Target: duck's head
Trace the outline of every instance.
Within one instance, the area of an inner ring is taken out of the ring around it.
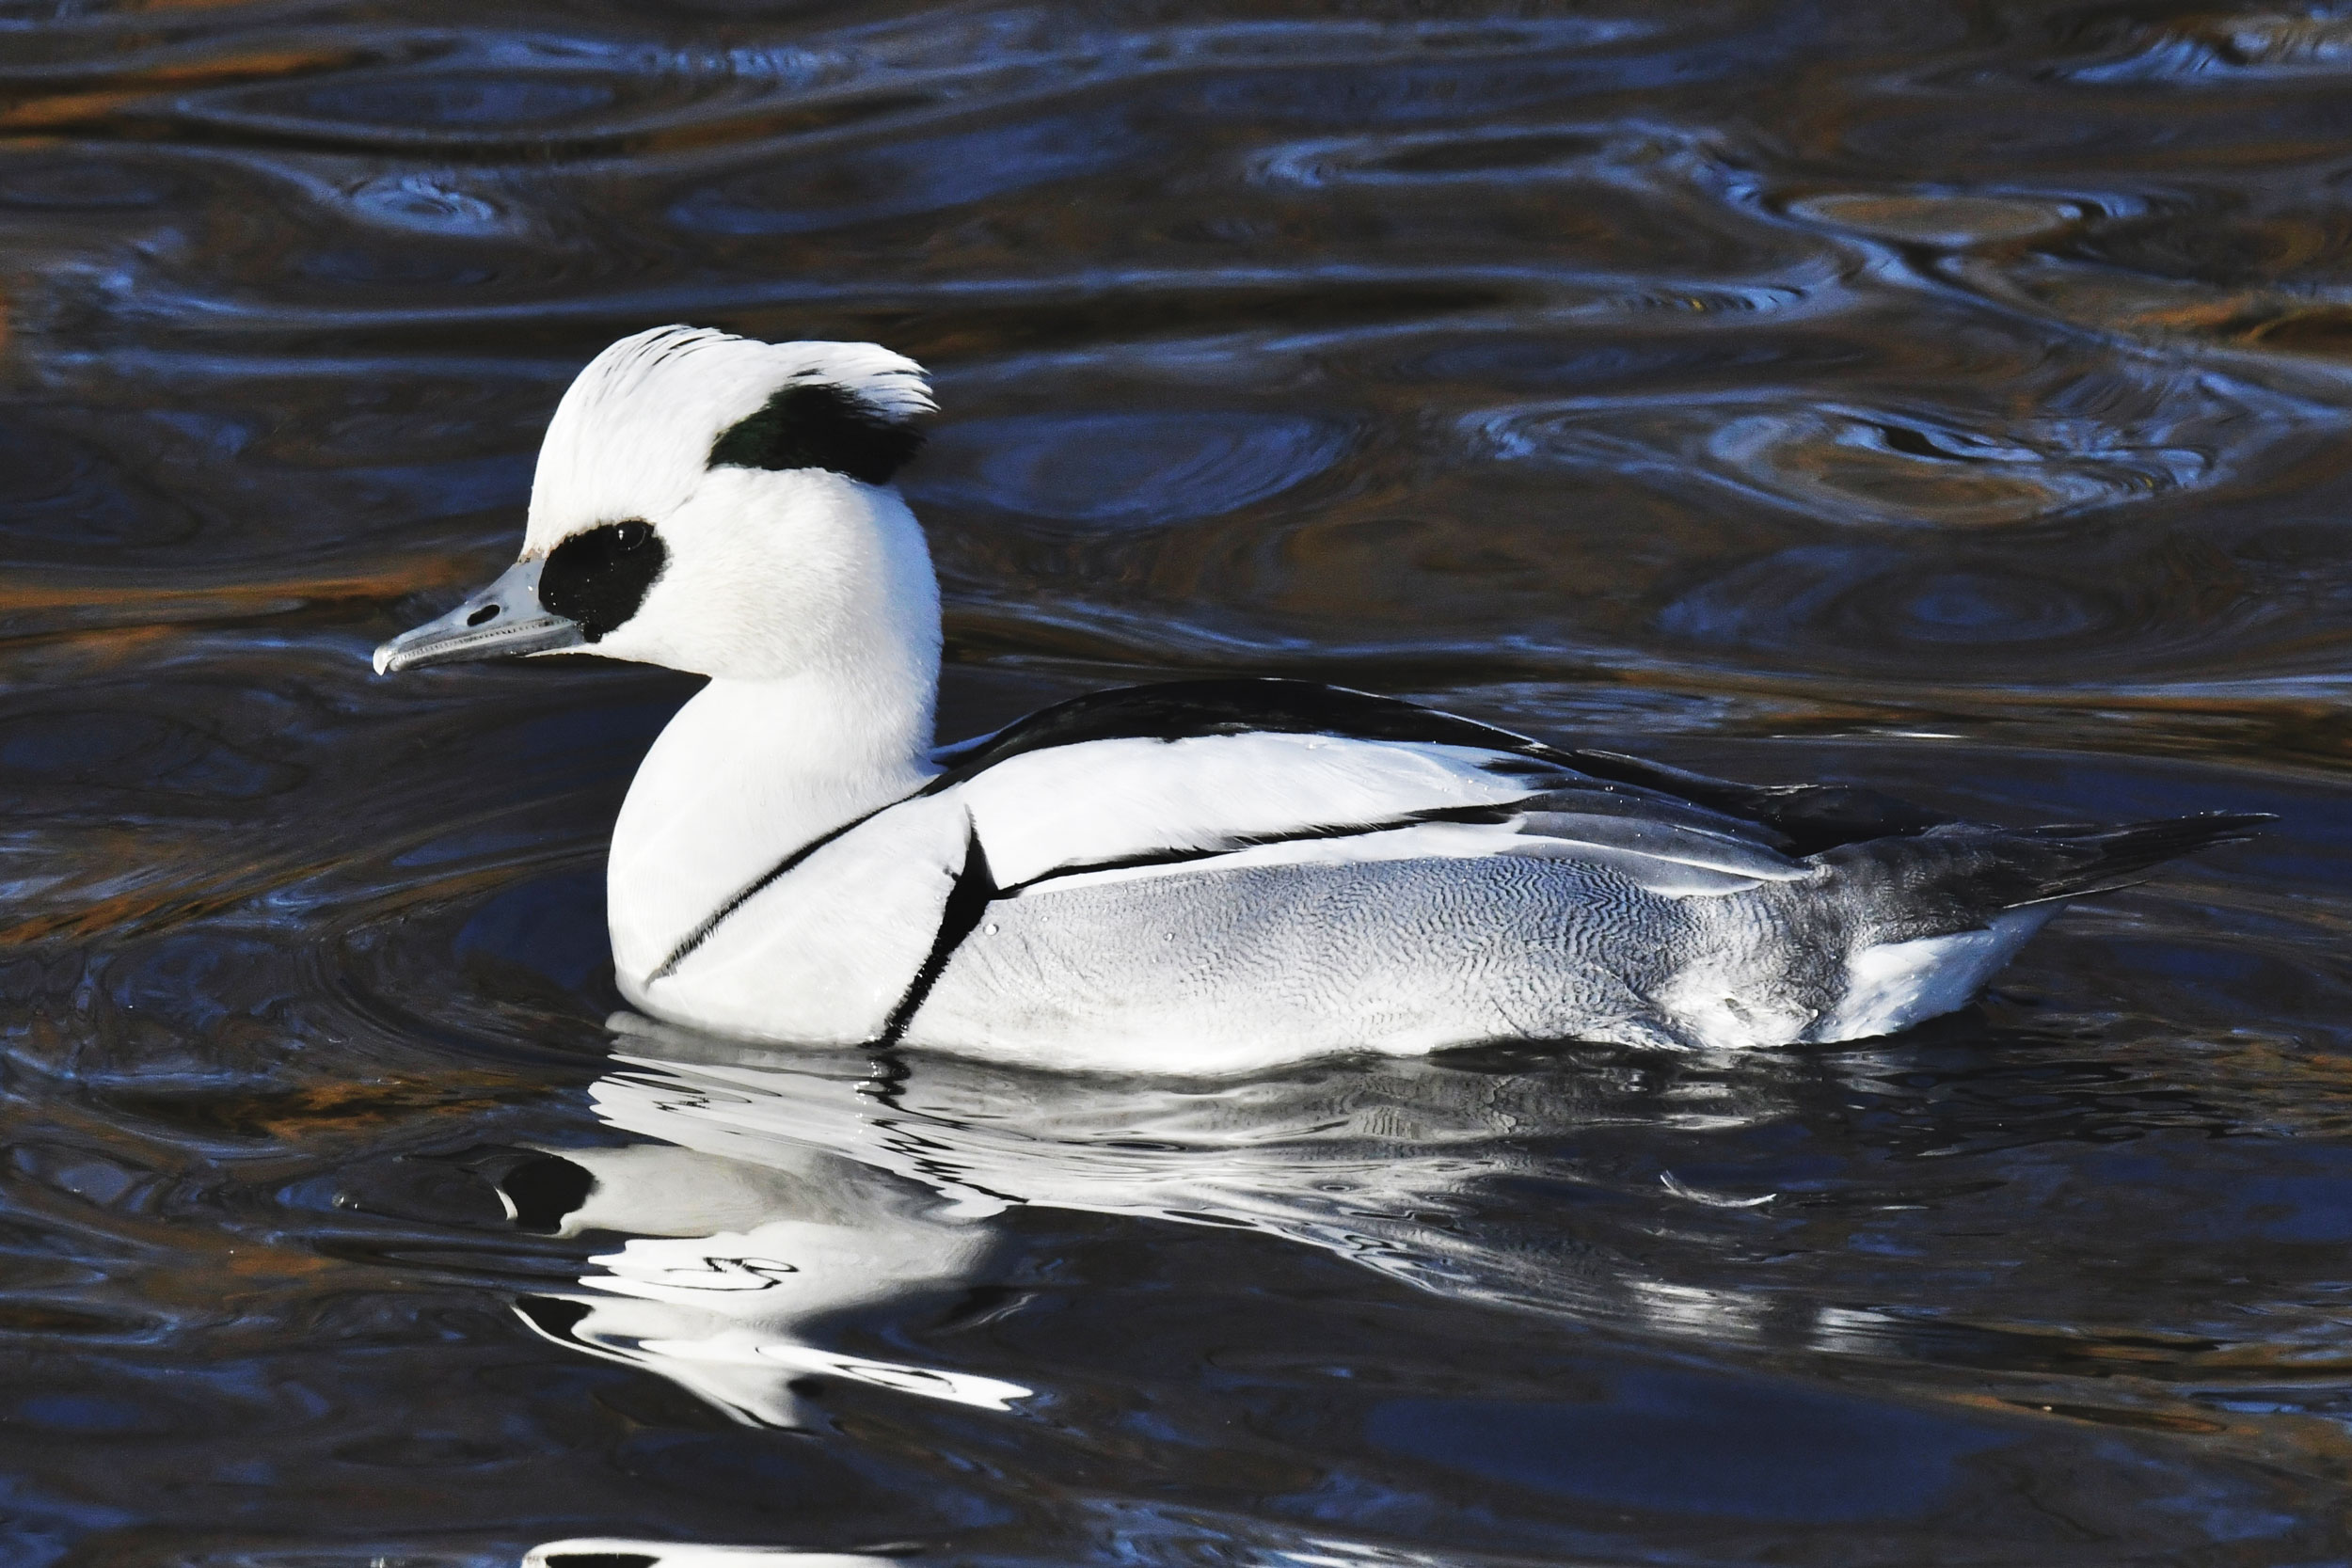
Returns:
[[[828,342],[765,343],[715,331],[669,325],[611,345],[580,372],[560,402],[539,452],[520,560],[501,577],[452,610],[379,646],[373,659],[378,673],[502,656],[584,652],[727,678],[780,679],[862,647],[937,645],[937,593],[920,533],[890,483],[923,440],[915,422],[934,408],[920,366],[878,345]]]

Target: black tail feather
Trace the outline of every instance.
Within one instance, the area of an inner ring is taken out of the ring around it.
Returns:
[[[2116,826],[2050,825],[2020,831],[1963,822],[1940,826],[1912,836],[1892,836],[1837,847],[1813,858],[1841,877],[1849,908],[1861,912],[1874,941],[1898,941],[1979,928],[2005,911],[2064,901],[2133,884],[2159,863],[2220,844],[2241,841],[2273,817],[2265,814],[2211,814]]]
[[[2269,813],[2206,813],[2194,816],[2133,823],[2107,829],[2089,829],[2074,825],[2056,825],[2027,830],[2026,834],[2080,853],[2066,857],[2071,863],[2044,868],[2037,895],[2033,901],[2074,896],[2129,882],[2155,865],[2219,845],[2248,840],[2264,825],[2278,819]]]

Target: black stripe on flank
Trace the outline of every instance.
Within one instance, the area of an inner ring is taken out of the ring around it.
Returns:
[[[720,925],[754,897],[803,863],[818,850],[893,807],[914,797],[900,798],[850,820],[803,845],[733,895],[692,929],[645,978],[648,985],[669,975],[714,933]]]
[[[1208,847],[1168,847],[1104,861],[1059,865],[999,892],[1014,895],[1060,879],[1094,872],[1136,869],[1210,860],[1248,848],[1273,844],[1349,838],[1432,823],[1498,824],[1507,821],[1526,805],[1524,801],[1430,809],[1393,818],[1363,823],[1312,825],[1286,832],[1251,835],[1236,835]]]
[[[1525,803],[1517,801],[1497,804],[1438,808],[1376,822],[1311,826],[1285,832],[1236,836],[1210,848],[1161,848],[1113,860],[1054,867],[1009,889],[990,885],[989,897],[1028,889],[1049,880],[1086,872],[1133,868],[1212,858],[1259,845],[1311,839],[1345,837],[1433,822],[1501,823]],[[882,813],[932,790],[930,786],[842,824],[801,847],[729,898],[690,932],[646,977],[647,985],[666,977],[713,935],[719,927],[756,895],[805,862],[816,851]],[[961,890],[976,853],[985,873],[985,857],[975,829],[965,868],[955,887]]]
[[[976,825],[970,829],[963,863],[945,901],[932,946],[873,1043],[884,1048],[898,1044],[912,1019],[930,993],[956,949],[978,926],[989,905],[999,895]]]

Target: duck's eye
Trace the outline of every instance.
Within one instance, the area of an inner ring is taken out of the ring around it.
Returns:
[[[666,564],[666,548],[651,525],[635,519],[600,525],[565,539],[549,553],[539,581],[539,599],[545,609],[578,624],[586,641],[595,642],[633,616]]]

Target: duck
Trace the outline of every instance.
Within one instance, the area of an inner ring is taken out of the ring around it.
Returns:
[[[652,1020],[755,1044],[930,1049],[1050,1069],[1221,1074],[1359,1052],[1406,1055],[1502,1041],[1571,1039],[1671,1051],[1788,1048],[1886,1036],[1963,1006],[2068,902],[2131,884],[2165,861],[2246,837],[2268,816],[2223,811],[2153,821],[2000,828],[1838,783],[1744,784],[1607,750],[1564,746],[1393,697],[1290,678],[1195,678],[1089,692],[974,738],[935,746],[941,596],[923,531],[895,481],[920,450],[935,401],[921,366],[875,343],[762,341],[677,325],[628,336],[595,356],[563,394],[540,447],[516,563],[453,609],[376,647],[379,675],[495,657],[598,655],[706,676],[643,758],[613,826],[606,875],[616,989]]]

